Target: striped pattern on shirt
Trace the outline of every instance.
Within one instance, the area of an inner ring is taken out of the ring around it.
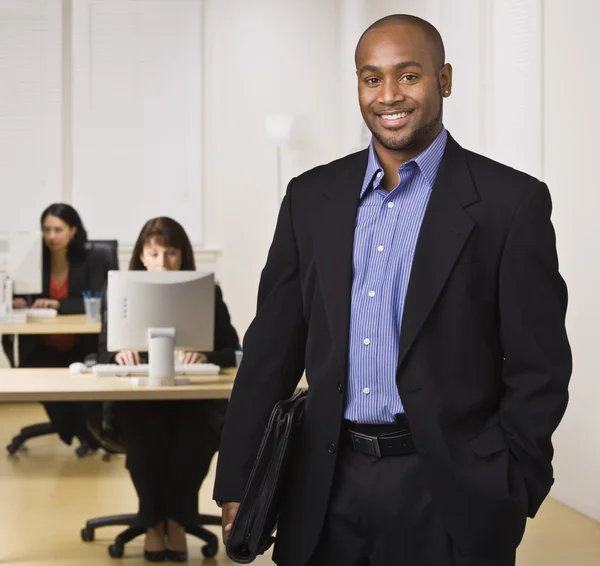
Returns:
[[[404,412],[396,381],[401,325],[409,279],[419,232],[447,141],[447,132],[444,128],[426,150],[399,168],[400,184],[389,194],[380,184],[384,174],[371,141],[367,168],[361,192],[354,237],[353,260],[347,401],[344,418],[357,423],[383,424],[394,423],[397,414]]]

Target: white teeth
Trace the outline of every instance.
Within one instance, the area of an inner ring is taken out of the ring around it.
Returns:
[[[409,116],[409,112],[401,112],[401,113],[385,115],[380,115],[383,119],[391,121],[391,120],[395,120]]]

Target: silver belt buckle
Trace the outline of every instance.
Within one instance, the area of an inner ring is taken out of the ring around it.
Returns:
[[[352,442],[354,447],[359,451],[365,450],[368,445],[370,448],[370,454],[376,457],[380,458],[382,457],[379,444],[378,439],[357,432],[351,431]]]

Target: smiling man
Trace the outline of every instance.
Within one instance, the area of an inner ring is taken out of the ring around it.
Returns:
[[[398,14],[376,22],[363,34],[355,51],[360,109],[373,137],[368,149],[305,173],[289,183],[259,289],[258,312],[246,336],[244,357],[234,387],[222,439],[214,496],[223,504],[224,538],[229,532],[271,410],[277,402],[291,395],[305,369],[309,387],[305,413],[277,533],[274,560],[281,566],[513,566],[528,515],[534,516],[553,482],[551,436],[565,412],[572,359],[564,325],[567,291],[559,272],[547,185],[525,174],[463,149],[442,126],[443,99],[451,94],[452,75],[438,31],[425,20]]]

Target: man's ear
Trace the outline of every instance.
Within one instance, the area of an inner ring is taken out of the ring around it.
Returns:
[[[451,64],[447,63],[440,69],[439,75],[439,80],[441,91],[442,97],[449,97],[452,91],[452,68]]]

